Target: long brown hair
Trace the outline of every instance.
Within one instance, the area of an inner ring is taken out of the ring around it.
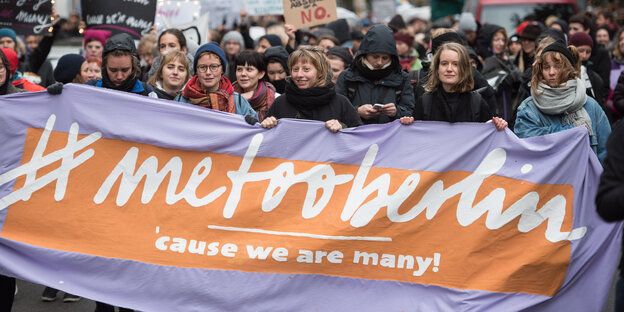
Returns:
[[[559,73],[559,81],[564,82],[580,77],[580,67],[581,63],[577,49],[573,46],[567,46],[574,58],[576,64],[572,64],[563,54],[553,51],[548,51],[541,54],[534,63],[532,77],[530,84],[534,92],[538,93],[538,84],[545,81],[542,71],[544,67],[544,63],[549,60],[562,67]]]
[[[458,67],[458,82],[452,87],[451,92],[466,92],[472,90],[474,86],[474,81],[468,53],[465,47],[460,44],[452,42],[447,42],[438,48],[434,56],[429,72],[429,78],[425,87],[425,91],[430,92],[442,86],[439,76],[438,71],[440,64],[440,58],[443,51],[447,50],[456,52],[459,58]]]

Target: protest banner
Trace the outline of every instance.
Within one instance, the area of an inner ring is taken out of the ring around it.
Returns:
[[[109,30],[114,33],[125,32],[131,35],[137,40],[150,31],[155,19],[156,9],[156,0],[111,0],[105,1],[85,0],[81,0],[82,16],[88,28]]]
[[[315,26],[331,22],[337,19],[336,0],[283,0],[284,19],[286,23],[291,24],[297,29]]]
[[[283,4],[283,0],[244,0],[244,7],[246,11],[249,16],[274,15],[284,15]]]
[[[589,145],[586,130],[580,127],[546,136],[520,140],[510,131],[496,131],[492,124],[419,122],[407,127],[398,123],[371,125],[330,133],[323,122],[283,119],[271,130],[249,125],[239,116],[180,103],[87,86],[70,84],[57,96],[41,92],[0,97],[0,226],[0,273],[53,287],[88,298],[142,311],[466,311],[601,311],[612,282],[619,252],[622,223],[604,223],[595,212],[594,199],[601,167]]]
[[[17,0],[0,0],[0,28],[5,27],[13,29],[17,34],[24,35],[29,35],[31,34],[49,36],[51,35],[49,28],[55,23],[51,16],[53,4],[48,0],[31,1]]]

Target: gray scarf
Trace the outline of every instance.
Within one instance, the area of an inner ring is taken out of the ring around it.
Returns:
[[[583,107],[587,100],[586,89],[584,82],[579,78],[567,81],[565,85],[561,87],[553,88],[541,82],[538,85],[537,92],[531,88],[531,95],[536,106],[542,113],[549,115],[556,115],[563,114],[563,125],[585,126],[590,136],[593,135],[591,118]]]

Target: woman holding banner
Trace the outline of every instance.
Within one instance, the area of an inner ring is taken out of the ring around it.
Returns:
[[[148,84],[152,86],[157,94],[158,98],[172,100],[179,94],[179,92],[190,78],[190,65],[185,54],[179,51],[169,51],[162,59],[155,74],[149,79]]]
[[[273,85],[267,81],[266,74],[266,65],[263,55],[257,52],[248,50],[240,53],[236,59],[235,71],[237,80],[232,84],[235,91],[241,94],[249,102],[252,107],[258,114],[260,120],[264,119],[266,113],[275,99],[280,94],[277,94]]]
[[[607,139],[611,131],[609,122],[603,110],[595,100],[587,96],[585,85],[580,76],[580,59],[577,49],[573,46],[566,47],[561,42],[555,42],[543,49],[541,54],[533,65],[531,84],[531,96],[523,101],[518,110],[514,131],[518,137],[522,138],[545,135],[580,126],[586,127],[589,135],[591,148],[602,162],[606,154],[605,148]]]
[[[502,130],[508,125],[505,120],[497,117],[493,117],[488,104],[477,91],[473,91],[474,80],[467,50],[460,44],[453,42],[448,42],[437,49],[430,67],[429,79],[425,87],[425,93],[416,101],[413,116],[400,118],[402,124],[409,125],[415,120],[421,120],[455,122],[487,122],[491,120],[498,130]]]
[[[325,126],[331,131],[335,132],[348,127],[355,127],[361,125],[362,123],[356,111],[346,97],[336,93],[331,78],[331,69],[328,61],[321,47],[301,46],[289,56],[288,66],[291,70],[291,77],[287,79],[285,93],[276,99],[266,114],[268,117],[261,122],[262,127],[269,129],[275,127],[279,118],[291,118],[317,120],[325,122]]]

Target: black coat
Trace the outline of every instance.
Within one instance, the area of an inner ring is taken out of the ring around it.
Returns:
[[[339,94],[336,94],[327,105],[321,105],[314,113],[311,119],[325,122],[329,120],[335,119],[349,127],[355,127],[361,125],[362,121],[356,111],[346,97]],[[275,99],[265,116],[272,116],[278,119],[283,118],[298,118],[299,112],[293,104],[289,102],[285,94],[284,94]]]
[[[609,53],[606,49],[602,44],[596,43],[593,49],[590,58],[587,63],[587,68],[592,70],[601,76],[603,84],[601,94],[609,95],[610,89],[610,82],[611,60]]]
[[[478,120],[474,118],[475,114],[471,111],[471,92],[457,93],[447,93],[441,87],[431,92],[432,100],[431,109],[426,119],[425,115],[422,95],[416,102],[413,116],[415,120],[443,121],[448,122],[485,122],[491,120],[493,116],[486,101],[481,99],[480,111],[478,113]]]
[[[355,108],[359,107],[366,104],[382,104],[395,103],[397,112],[393,118],[385,115],[381,115],[373,119],[363,120],[366,124],[375,123],[387,123],[404,116],[412,116],[415,98],[408,73],[401,70],[394,39],[391,29],[384,25],[377,25],[368,31],[353,62],[350,67],[343,71],[338,78],[336,85],[336,92],[345,96],[349,99]],[[363,76],[356,68],[356,62],[361,63],[363,57],[371,53],[386,53],[391,55],[391,61],[396,63],[390,66],[395,66],[396,70],[387,76],[375,81],[372,81]],[[348,88],[355,88],[355,92],[351,99]],[[398,97],[400,101],[396,101]]]
[[[485,59],[485,61],[482,73],[488,79],[494,78],[499,76],[504,77],[500,83],[494,87],[496,94],[497,105],[494,109],[490,108],[493,114],[502,118],[508,121],[509,127],[512,131],[515,120],[517,108],[522,101],[518,99],[520,86],[522,80],[520,71],[510,62],[493,55]]]

